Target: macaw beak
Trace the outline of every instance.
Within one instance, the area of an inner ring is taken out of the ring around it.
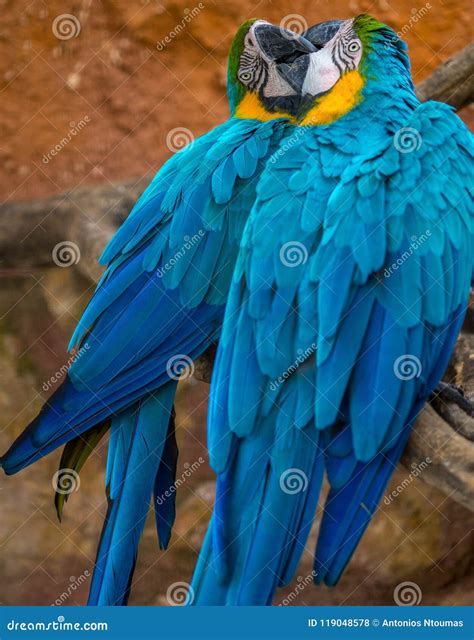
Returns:
[[[267,60],[274,63],[279,75],[295,93],[300,95],[304,84],[309,64],[308,55],[317,51],[316,47],[307,39],[301,35],[283,28],[264,22],[260,21],[254,25],[253,33],[262,54]]]
[[[318,23],[310,27],[302,34],[305,39],[309,40],[316,49],[321,49],[331,40],[340,28],[344,21],[340,20],[325,21],[327,22]]]
[[[306,74],[302,89],[302,95],[307,95],[313,98],[320,96],[330,90],[340,78],[341,72],[335,63],[329,50],[324,48],[317,52],[306,56],[308,59],[308,65]]]
[[[311,44],[315,47],[315,51],[305,56],[307,60],[306,75],[302,87],[301,94],[316,97],[326,92],[336,83],[340,76],[340,72],[333,60],[331,53],[325,46],[335,35],[339,30],[343,22],[342,20],[333,20],[316,24],[305,31],[303,37],[311,42]]]
[[[264,56],[270,61],[279,62],[292,60],[302,55],[316,51],[316,48],[305,38],[301,35],[283,28],[259,20],[253,27],[253,32],[259,48]]]

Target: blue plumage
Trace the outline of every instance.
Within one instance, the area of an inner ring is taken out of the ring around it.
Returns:
[[[289,125],[284,119],[274,119],[269,122],[232,118],[193,143],[192,147],[174,155],[157,175],[102,254],[101,262],[108,267],[72,338],[71,348],[80,348],[65,381],[0,461],[7,474],[19,471],[61,445],[70,442],[95,425],[111,419],[106,482],[111,503],[102,535],[89,600],[90,604],[125,604],[129,593],[138,544],[153,493],[159,545],[164,549],[168,544],[175,515],[174,497],[161,499],[174,482],[177,452],[170,419],[176,384],[169,361],[195,359],[217,340],[243,227],[255,198],[256,182],[267,158]]]
[[[150,497],[153,488],[154,476],[160,464],[168,432],[168,425],[175,392],[176,382],[171,382],[123,412],[118,418],[112,419],[112,432],[119,431],[113,436],[119,440],[111,452],[113,459],[109,482],[107,486],[109,502],[109,507],[99,548],[88,602],[92,605],[121,605],[127,601],[140,538],[149,509]]]
[[[153,498],[155,513],[155,519],[159,544],[161,549],[166,549],[169,543],[176,515],[176,495],[174,483],[175,483],[178,458],[178,448],[176,440],[175,427],[175,416],[173,411],[170,419],[167,435],[159,467],[156,474],[153,493]]]
[[[280,149],[260,177],[255,204],[244,233],[225,317],[212,383],[209,416],[210,461],[218,474],[216,505],[192,583],[196,605],[270,605],[277,588],[291,580],[306,542],[315,513],[324,469],[330,485],[315,555],[316,582],[337,583],[371,518],[408,439],[414,421],[445,370],[466,309],[472,266],[473,202],[466,187],[474,165],[470,135],[449,107],[431,102],[420,105],[414,93],[404,46],[388,28],[365,16],[353,20],[365,50],[361,61],[365,83],[357,105],[332,123],[306,126],[304,131],[281,141]],[[396,141],[407,132],[416,138],[409,152]],[[293,265],[284,250],[298,250]]]

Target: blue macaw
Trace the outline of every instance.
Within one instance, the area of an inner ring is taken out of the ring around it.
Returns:
[[[355,19],[318,24],[304,35],[319,49],[311,55],[303,91],[313,96],[313,104],[299,115],[304,132],[289,134],[262,173],[257,187],[257,200],[246,225],[229,296],[213,374],[209,411],[208,444],[211,463],[218,476],[215,507],[191,586],[194,605],[269,605],[276,591],[292,579],[310,531],[325,473],[331,487],[323,510],[314,562],[315,582],[336,585],[370,521],[407,442],[413,422],[445,371],[467,307],[473,259],[474,208],[473,201],[473,144],[469,132],[448,106],[434,102],[420,103],[415,94],[405,45],[390,28],[363,14]]]
[[[297,62],[299,58],[317,49],[304,38],[257,19],[242,24],[233,42],[229,59],[228,92],[232,117],[171,158],[160,170],[99,259],[107,268],[72,338],[69,348],[78,350],[64,382],[0,461],[7,475],[15,473],[67,442],[59,467],[79,471],[93,447],[110,428],[106,481],[109,509],[101,539],[89,599],[89,604],[126,604],[139,542],[152,494],[159,497],[174,483],[177,453],[172,410],[179,370],[217,340],[244,225],[255,199],[256,182],[266,162],[293,121],[303,97],[302,87],[310,61]],[[175,514],[174,498],[154,502],[160,547],[168,545]],[[64,494],[56,499],[59,518],[63,508]]]

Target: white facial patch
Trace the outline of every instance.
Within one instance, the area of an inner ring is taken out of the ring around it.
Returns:
[[[338,31],[333,37],[323,48],[309,56],[309,67],[303,87],[303,92],[312,96],[316,96],[331,89],[345,72],[357,69],[362,57],[362,44],[353,28],[353,21],[349,20],[344,22]]]
[[[255,32],[256,28],[263,25],[267,25],[272,26],[268,22],[260,20],[253,24],[245,38],[244,43],[244,50],[241,56],[239,66],[238,77],[241,82],[253,91],[261,90],[264,97],[272,98],[277,97],[284,97],[296,95],[297,93],[289,83],[279,74],[276,62],[266,54],[262,48],[258,45],[258,40]]]
[[[331,51],[325,47],[319,51],[309,55],[309,65],[308,70],[303,87],[303,94],[313,95],[314,96],[327,91],[339,80],[340,76],[339,70],[332,60]]]
[[[266,97],[279,97],[296,95],[296,92],[285,79],[281,77],[277,70],[276,63],[270,62],[268,68],[268,78],[263,90],[263,95]]]

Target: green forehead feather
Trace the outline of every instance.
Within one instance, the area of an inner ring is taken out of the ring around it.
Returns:
[[[250,28],[258,19],[250,19],[243,23],[239,28],[232,42],[229,55],[228,69],[229,77],[232,77],[236,82],[240,57],[243,51],[245,38]]]
[[[244,48],[244,40],[250,28],[258,19],[250,19],[243,23],[239,28],[233,40],[230,50],[228,64],[228,80],[227,89],[228,97],[232,112],[244,96],[246,91],[244,86],[238,80],[237,75],[239,66],[240,58]]]
[[[407,53],[407,46],[390,27],[367,14],[362,14],[353,19],[353,27],[363,45],[364,50],[370,52],[374,52],[376,56],[381,53],[385,49],[390,55],[395,57],[404,66],[406,70],[410,71],[410,65]]]
[[[359,38],[364,46],[370,45],[373,40],[375,34],[383,34],[386,30],[391,31],[388,27],[368,14],[360,14],[353,20],[353,26]]]

